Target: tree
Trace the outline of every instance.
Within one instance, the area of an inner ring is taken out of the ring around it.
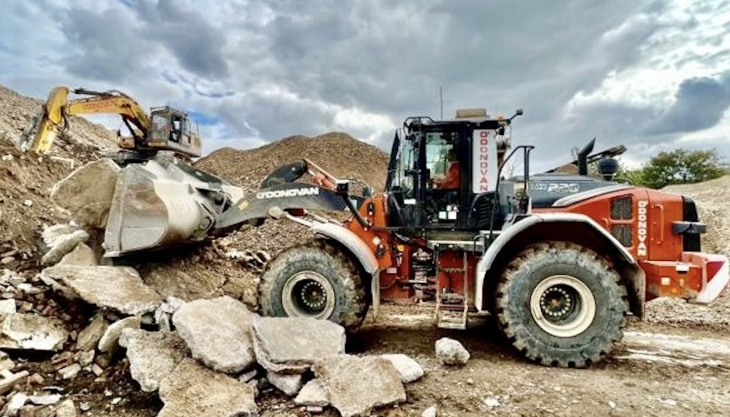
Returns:
[[[669,152],[662,152],[652,158],[645,166],[638,170],[622,170],[617,177],[628,180],[634,184],[659,189],[672,184],[682,184],[702,182],[730,174],[730,169],[715,150],[693,150],[677,149]]]

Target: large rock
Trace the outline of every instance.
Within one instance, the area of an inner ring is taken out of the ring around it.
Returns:
[[[466,364],[470,357],[470,354],[461,343],[454,339],[444,337],[436,341],[435,346],[436,355],[441,362],[446,365],[451,365],[462,366]]]
[[[123,330],[128,328],[135,329],[139,329],[141,326],[141,318],[138,316],[131,316],[133,317],[128,317],[115,322],[108,326],[98,343],[98,351],[105,353],[114,353],[119,347],[119,340]]]
[[[254,365],[256,361],[253,345],[251,326],[252,321],[257,315],[249,311],[244,304],[228,296],[213,299],[192,301],[183,305],[176,310],[173,316],[173,324],[190,349],[194,358],[198,359],[212,369],[227,373],[238,373]]]
[[[156,417],[202,416],[215,417],[254,416],[258,415],[258,408],[255,401],[255,392],[252,386],[233,378],[206,368],[193,359],[185,359],[160,385],[159,396],[165,405]]]
[[[71,212],[73,217],[81,224],[101,229],[105,228],[118,176],[120,170],[119,166],[110,159],[105,158],[87,164],[75,170],[65,178],[55,184],[51,191],[51,197],[57,204]]]
[[[103,315],[99,314],[92,319],[88,326],[81,331],[78,335],[76,343],[76,349],[79,351],[84,352],[95,349],[99,341],[107,330],[108,324],[104,318]]]
[[[67,286],[82,299],[99,307],[112,309],[126,315],[136,315],[154,311],[162,302],[160,296],[151,289],[144,285],[139,275],[133,268],[127,267],[99,266],[88,267],[63,265],[58,265],[43,270],[42,275]]]
[[[189,354],[186,344],[175,332],[151,332],[139,329],[132,329],[128,328],[123,330],[119,341],[120,345],[127,349],[126,355],[129,360],[131,377],[139,383],[142,390],[146,392],[153,392],[158,390],[161,381],[173,372],[176,366],[186,358]]]
[[[223,295],[220,289],[225,284],[225,277],[216,273],[204,271],[193,276],[183,271],[164,264],[157,264],[140,268],[140,274],[143,278],[144,282],[164,298],[173,297],[187,301]]]
[[[424,370],[420,364],[406,355],[402,354],[382,354],[381,357],[391,361],[402,377],[402,383],[409,383],[417,380],[424,375]]]
[[[255,317],[252,324],[254,336],[254,346],[258,363],[269,371],[280,373],[300,374],[308,370],[314,361],[325,356],[344,353],[346,337],[343,327],[330,321],[310,318],[282,317]]]
[[[2,319],[0,338],[0,348],[7,349],[21,349],[47,351],[59,351],[68,337],[68,332],[65,327],[63,322],[57,319],[31,314],[16,313],[4,316]]]
[[[399,403],[406,401],[406,394],[401,379],[401,375],[389,360],[376,356],[359,357],[351,355],[336,355],[323,358],[315,362],[312,368],[316,376],[328,394],[331,405],[337,409],[343,417],[366,416],[376,407]]]

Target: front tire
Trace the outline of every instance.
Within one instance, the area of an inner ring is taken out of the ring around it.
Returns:
[[[495,304],[500,327],[511,343],[529,359],[548,366],[573,367],[582,368],[599,361],[612,350],[614,343],[621,340],[625,323],[626,288],[620,283],[620,276],[608,261],[590,249],[566,242],[545,242],[530,245],[508,264],[497,286]]]
[[[340,247],[318,238],[312,242],[287,249],[268,264],[259,284],[259,300],[261,311],[264,316],[281,317],[307,317],[330,320],[343,326],[348,333],[353,333],[361,326],[368,309],[367,296],[358,265]]]

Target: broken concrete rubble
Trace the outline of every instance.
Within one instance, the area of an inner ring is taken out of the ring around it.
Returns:
[[[98,265],[95,253],[89,246],[82,242],[81,242],[76,245],[74,249],[63,257],[58,264],[59,265],[86,266],[94,266]]]
[[[56,241],[64,236],[71,234],[77,231],[82,230],[77,226],[69,224],[55,224],[44,229],[41,236],[43,241],[46,246],[51,247],[56,243]]]
[[[106,332],[108,325],[103,315],[97,314],[91,321],[88,326],[83,329],[78,335],[76,343],[76,350],[83,352],[90,350],[95,349],[100,339]]]
[[[243,303],[228,296],[207,300],[196,300],[181,306],[173,315],[173,323],[181,337],[185,340],[192,353],[193,357],[199,360],[212,369],[226,373],[237,373],[252,367],[256,362],[256,357],[254,352],[251,325],[252,321],[257,315],[249,311]]]
[[[319,379],[315,378],[308,382],[302,387],[294,401],[296,405],[325,407],[329,405],[329,397],[327,392],[322,385]]]
[[[303,376],[300,374],[285,374],[268,371],[267,374],[267,378],[270,383],[280,391],[289,396],[296,395],[302,387],[303,381]]]
[[[345,332],[343,327],[330,321],[299,317],[282,318],[278,317],[255,317],[252,323],[256,356],[258,363],[269,371],[281,373],[300,374],[308,370],[314,361],[324,356],[340,354],[345,352]]]
[[[5,300],[1,300],[0,303],[0,315],[5,315],[12,314],[16,313],[17,309],[16,308],[16,303],[14,299],[7,299]]]
[[[98,343],[98,350],[105,353],[109,352],[114,353],[119,347],[119,339],[123,330],[127,328],[138,329],[141,327],[141,318],[138,316],[131,316],[133,317],[128,317],[115,322],[108,326]]]
[[[330,404],[337,409],[343,417],[368,416],[374,408],[404,402],[406,397],[401,375],[391,361],[377,356],[370,356],[360,357],[344,354],[325,357],[316,361],[312,368],[316,376],[329,397]]]
[[[154,311],[162,302],[160,296],[151,289],[144,285],[138,273],[133,268],[127,267],[99,266],[86,267],[80,266],[57,265],[43,270],[42,275],[67,286],[82,299],[99,307],[111,309],[127,315],[136,315]]]
[[[402,383],[409,383],[417,380],[424,375],[423,369],[419,363],[406,355],[402,354],[382,354],[381,357],[391,361],[402,377]]]
[[[193,276],[183,271],[164,264],[155,264],[144,267],[140,270],[140,274],[146,284],[158,293],[163,298],[175,297],[187,301],[204,298],[209,298],[222,295],[219,290],[223,285],[225,281],[224,277],[211,272],[205,274],[205,276]]]
[[[56,319],[33,314],[17,313],[1,317],[2,323],[0,337],[0,348],[7,349],[21,349],[45,351],[56,351],[61,349],[68,337],[68,332],[62,321]]]
[[[171,374],[162,381],[159,392],[160,398],[165,404],[157,417],[200,416],[220,417],[239,416],[253,416],[258,415],[258,408],[255,399],[254,389],[250,386],[233,378],[206,368],[194,359],[184,359]]]
[[[41,262],[44,265],[52,265],[57,263],[66,255],[73,251],[78,244],[89,240],[89,234],[83,230],[77,230],[69,234],[64,235],[54,240],[47,253],[42,257]]]
[[[166,299],[157,309],[154,313],[154,321],[161,330],[173,331],[172,316],[180,307],[186,303],[184,300],[171,296]]]
[[[55,413],[55,417],[77,417],[79,413],[75,404],[72,399],[66,399],[57,406]]]
[[[54,185],[51,191],[51,197],[55,203],[69,211],[80,224],[101,229],[105,227],[116,185],[116,181],[120,170],[119,166],[108,158],[103,158],[82,166]]]
[[[161,381],[173,372],[177,365],[190,355],[184,341],[175,332],[151,332],[139,329],[126,328],[122,331],[119,344],[127,349],[126,354],[129,360],[131,376],[139,383],[142,390],[146,392],[152,392],[158,390]]]

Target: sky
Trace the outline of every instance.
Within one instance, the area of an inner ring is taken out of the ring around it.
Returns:
[[[565,0],[558,2],[539,0],[508,1],[422,0],[98,0],[90,3],[67,0],[4,0],[0,20],[0,84],[26,95],[43,99],[55,85],[127,92],[146,108],[168,104],[186,110],[199,122],[206,154],[220,147],[251,148],[291,135],[313,136],[340,130],[389,151],[394,131],[407,116],[426,115],[440,119],[442,87],[444,118],[452,118],[457,108],[486,108],[490,114],[510,116],[518,107],[525,111],[513,124],[513,145],[535,144],[531,165],[535,171],[553,168],[572,159],[572,153],[595,136],[597,150],[622,144],[629,148],[621,162],[636,167],[663,150],[715,148],[730,161],[730,0]],[[122,126],[118,119],[101,120],[113,129]]]

